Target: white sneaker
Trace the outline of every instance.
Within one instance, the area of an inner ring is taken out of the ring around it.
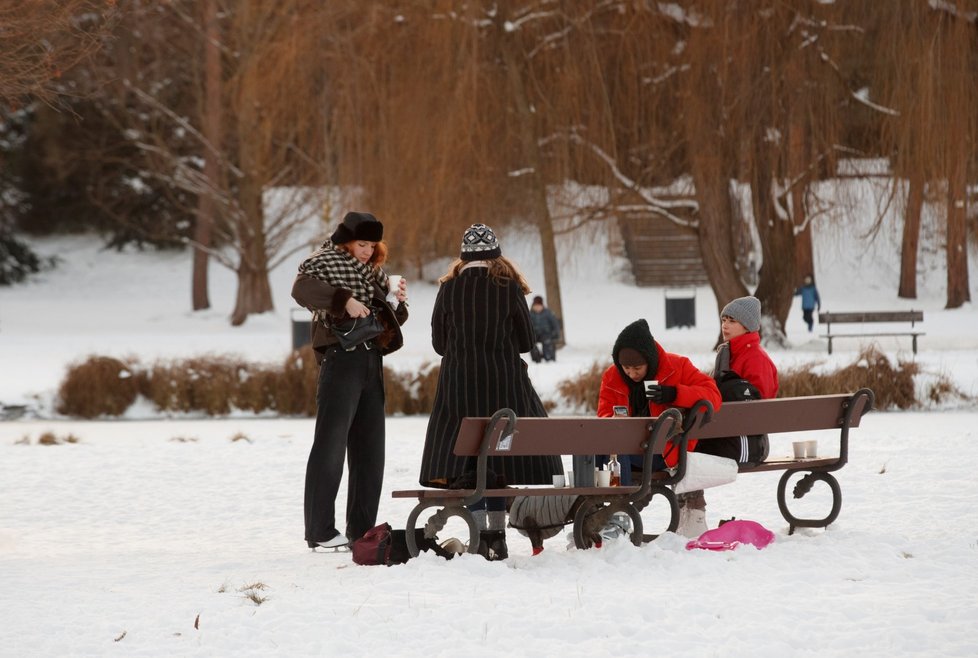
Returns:
[[[620,512],[616,512],[611,517],[607,525],[602,529],[600,534],[604,540],[616,539],[622,536],[627,536],[631,534],[632,530],[632,524],[631,519],[626,513]]]
[[[705,510],[689,509],[683,506],[680,510],[679,524],[675,532],[690,539],[695,539],[708,530]]]
[[[339,534],[331,539],[323,542],[317,542],[317,547],[335,550],[337,550],[348,547],[349,543],[349,539],[345,535]]]
[[[462,541],[455,537],[451,537],[442,542],[440,546],[443,550],[460,555],[467,551],[467,546]]]

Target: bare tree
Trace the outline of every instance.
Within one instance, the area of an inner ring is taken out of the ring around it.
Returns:
[[[148,175],[197,203],[186,207],[198,217],[198,229],[191,243],[195,247],[194,307],[206,305],[206,255],[237,273],[238,286],[231,324],[241,325],[249,315],[273,309],[268,273],[301,246],[286,247],[294,229],[321,210],[324,187],[322,81],[318,62],[308,54],[317,51],[322,10],[318,2],[295,0],[286,3],[238,2],[224,6],[207,4],[203,30],[190,2],[167,4],[168,17],[194,37],[204,58],[190,56],[199,68],[190,67],[190,91],[196,95],[199,112],[188,115],[170,105],[170,100],[159,93],[168,85],[122,80],[142,111],[155,119],[151,125],[142,123],[127,132],[144,156]],[[190,145],[186,150],[174,150],[172,134],[181,134]]]
[[[59,93],[53,84],[70,69],[98,50],[103,35],[110,24],[115,11],[115,3],[111,0],[67,0],[60,2],[46,2],[39,0],[0,0],[0,107],[16,107],[30,99],[53,101]]]
[[[205,0],[203,7],[203,22],[205,27],[203,43],[204,58],[202,128],[203,138],[215,148],[204,153],[203,178],[208,181],[210,189],[221,189],[219,157],[222,151],[223,137],[223,122],[221,45],[222,41],[217,0]],[[198,204],[194,234],[194,250],[192,280],[192,310],[202,310],[210,307],[208,284],[208,251],[212,246],[211,234],[217,221],[218,206],[212,194],[198,195]]]

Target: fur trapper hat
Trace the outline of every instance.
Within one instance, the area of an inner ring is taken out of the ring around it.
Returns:
[[[330,239],[334,244],[342,244],[356,240],[360,240],[372,242],[380,242],[383,238],[383,225],[373,214],[362,212],[348,212]]]

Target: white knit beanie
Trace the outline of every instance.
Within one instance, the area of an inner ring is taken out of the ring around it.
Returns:
[[[731,317],[742,325],[750,332],[756,332],[760,329],[761,309],[760,301],[755,297],[749,296],[738,298],[733,300],[726,305],[721,312],[721,317],[726,316]]]

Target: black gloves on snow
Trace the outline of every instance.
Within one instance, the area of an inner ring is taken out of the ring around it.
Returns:
[[[647,386],[646,391],[646,395],[647,399],[657,404],[669,404],[675,401],[677,396],[677,388],[673,386],[656,384]]]

